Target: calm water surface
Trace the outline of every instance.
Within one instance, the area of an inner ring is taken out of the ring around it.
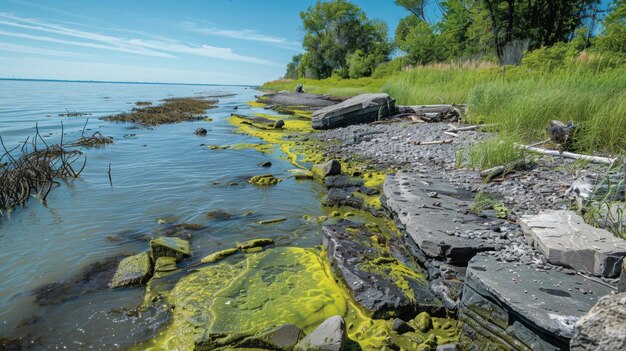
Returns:
[[[0,81],[0,135],[9,148],[35,135],[35,124],[49,143],[60,142],[63,121],[66,142],[78,139],[86,122],[89,135],[96,131],[114,138],[114,143],[102,148],[82,149],[87,158],[87,165],[80,178],[64,182],[50,193],[46,207],[33,198],[26,206],[13,212],[10,219],[0,221],[0,337],[22,338],[34,342],[34,349],[124,349],[150,337],[161,320],[156,317],[143,322],[119,312],[139,306],[143,295],[143,288],[113,290],[102,289],[101,274],[85,275],[85,270],[104,270],[97,264],[119,255],[132,254],[147,250],[149,237],[163,234],[171,225],[159,223],[159,219],[170,218],[180,223],[196,223],[206,225],[206,229],[194,233],[192,244],[194,255],[188,263],[196,262],[206,254],[232,246],[236,241],[259,237],[271,237],[280,245],[312,246],[321,244],[318,223],[302,221],[303,214],[321,215],[319,185],[309,182],[297,182],[290,177],[292,166],[278,149],[270,155],[251,150],[209,150],[206,145],[225,145],[260,142],[254,138],[236,134],[227,120],[235,105],[239,107],[238,113],[268,112],[245,105],[259,92],[246,87],[4,81]],[[101,121],[97,117],[128,111],[136,101],[157,101],[169,97],[225,95],[234,95],[220,98],[218,107],[206,112],[213,122],[199,121],[137,129],[131,124]],[[269,172],[286,180],[274,187],[260,188],[245,183],[248,177],[268,172],[257,165],[263,161],[273,162]],[[236,215],[252,210],[252,215],[218,221],[209,219],[206,213],[216,209],[223,209]],[[286,216],[287,221],[271,225],[258,225],[257,220]],[[67,111],[92,114],[79,117],[58,117]],[[194,136],[194,129],[203,127],[209,130],[207,137]],[[107,171],[111,164],[113,188],[109,183]]]

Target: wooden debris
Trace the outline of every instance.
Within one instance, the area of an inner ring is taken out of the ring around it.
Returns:
[[[444,134],[454,137],[458,137],[458,134],[454,133],[455,132],[444,131]]]
[[[445,131],[449,132],[456,133],[464,131],[469,131],[478,129],[488,127],[496,126],[496,124],[485,124],[475,125],[464,127],[456,127],[450,124],[447,126],[451,127]]]
[[[616,158],[612,158],[596,156],[585,155],[568,152],[560,152],[556,150],[550,150],[532,146],[526,145],[522,145],[518,144],[517,147],[528,150],[528,151],[539,154],[574,159],[578,160],[579,159],[594,163],[597,163],[610,165],[614,164],[617,160]]]
[[[505,165],[496,166],[488,169],[486,169],[480,172],[481,177],[488,179],[493,179],[495,177],[526,166],[528,161],[525,159],[522,159],[508,163]]]
[[[428,145],[445,144],[449,144],[453,142],[453,139],[444,139],[446,140],[428,141],[413,141],[411,142],[415,145]]]

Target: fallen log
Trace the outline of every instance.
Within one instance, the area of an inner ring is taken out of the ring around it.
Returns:
[[[585,155],[568,152],[560,152],[556,150],[550,150],[537,147],[533,146],[517,144],[517,147],[527,150],[531,152],[544,155],[555,156],[573,159],[577,160],[579,159],[594,163],[597,163],[611,165],[617,162],[617,158],[612,158],[596,156]]]
[[[415,145],[429,145],[444,144],[448,144],[453,142],[453,139],[444,139],[446,140],[428,141],[413,141],[411,142]]]

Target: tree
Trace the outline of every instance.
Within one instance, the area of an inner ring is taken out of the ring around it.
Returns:
[[[338,70],[342,77],[349,77],[349,56],[360,50],[364,53],[373,53],[377,50],[387,59],[390,49],[386,40],[387,36],[387,27],[385,23],[377,20],[370,20],[360,8],[348,0],[334,0],[329,2],[318,2],[300,14],[305,32],[303,45],[306,50],[306,60],[301,62],[309,76],[313,78],[326,78],[331,76],[334,70]]]
[[[432,27],[423,20],[416,16],[412,15],[402,19],[399,23],[395,35],[395,43],[400,50],[404,51],[412,62],[419,64],[425,64],[438,61],[445,59],[444,54],[444,49],[440,42],[439,38]]]
[[[611,11],[604,21],[604,30],[601,37],[598,40],[598,46],[601,50],[619,53],[626,54],[626,0],[614,0],[611,6]]]
[[[298,79],[299,77],[298,69],[302,60],[303,54],[297,54],[299,55],[294,55],[291,62],[287,65],[287,69],[284,78],[287,79]]]

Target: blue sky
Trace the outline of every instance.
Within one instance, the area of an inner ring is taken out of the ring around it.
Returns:
[[[280,77],[292,56],[302,51],[301,42],[304,33],[298,13],[315,4],[315,0],[210,0],[198,1],[126,0],[93,1],[81,0],[0,0],[0,77],[91,80],[237,84],[258,84]],[[361,6],[370,18],[378,18],[388,23],[391,36],[399,20],[409,12],[394,5],[392,0],[363,0],[354,2]]]

